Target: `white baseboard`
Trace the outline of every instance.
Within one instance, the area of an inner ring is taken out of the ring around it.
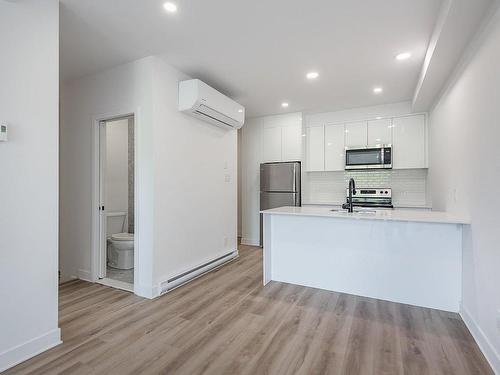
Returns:
[[[260,246],[260,239],[244,238],[245,237],[241,238],[241,244],[243,245],[256,246]]]
[[[90,282],[94,282],[91,272],[86,270],[79,269],[78,272],[78,279]]]
[[[460,314],[464,322],[484,355],[495,373],[495,374],[500,375],[500,356],[491,343],[488,338],[480,327],[472,317],[468,310],[462,306],[461,309]]]
[[[0,372],[4,371],[41,353],[49,349],[62,343],[61,338],[60,329],[57,328],[42,335],[1,353],[0,354]]]
[[[238,258],[239,254],[238,250],[236,249],[219,257],[217,257],[212,260],[191,268],[190,269],[179,273],[170,277],[164,278],[164,280],[158,284],[158,293],[162,295],[171,291],[206,274],[216,269],[221,267]]]

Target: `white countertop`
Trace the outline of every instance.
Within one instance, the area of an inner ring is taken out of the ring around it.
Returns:
[[[332,207],[320,206],[303,206],[301,207],[283,207],[261,211],[262,214],[279,215],[289,215],[304,216],[325,217],[351,219],[370,220],[400,221],[434,223],[459,224],[470,224],[469,220],[465,218],[455,216],[445,212],[422,210],[401,209],[389,210],[385,209],[368,212],[359,212],[349,213],[345,211],[332,211]]]

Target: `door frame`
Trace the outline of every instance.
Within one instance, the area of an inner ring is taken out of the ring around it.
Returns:
[[[101,138],[103,131],[101,125],[104,122],[133,117],[134,119],[134,293],[137,294],[137,286],[140,279],[139,255],[140,251],[139,245],[140,227],[139,217],[138,180],[138,171],[140,167],[138,164],[138,135],[140,108],[135,108],[94,116],[92,119],[92,148],[91,152],[92,162],[92,176],[91,221],[91,276],[93,282],[99,282],[102,269],[105,265],[103,253],[101,250],[106,244],[105,234],[101,236],[103,230],[101,217],[102,213],[101,206],[101,184],[100,179],[103,172],[103,167],[101,164],[101,155],[105,149],[101,143]]]

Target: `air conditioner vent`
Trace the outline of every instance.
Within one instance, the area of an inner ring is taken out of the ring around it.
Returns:
[[[238,129],[243,126],[245,117],[245,111],[244,107],[196,78],[192,80],[179,82],[179,111],[185,112],[203,120],[221,127],[234,129]]]

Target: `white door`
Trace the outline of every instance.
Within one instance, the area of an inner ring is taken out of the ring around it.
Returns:
[[[345,169],[345,155],[344,132],[344,125],[329,125],[324,127],[325,147],[325,163],[324,161],[326,171],[341,171]]]
[[[369,146],[382,144],[387,145],[393,143],[392,138],[392,119],[381,119],[379,120],[368,121],[368,144]]]
[[[306,139],[307,149],[306,154],[306,171],[324,171],[324,159],[325,155],[324,150],[324,126],[316,126],[307,128],[306,133]]]
[[[349,123],[345,124],[345,147],[363,147],[367,145],[367,121],[357,122]]]
[[[281,161],[282,155],[282,131],[281,127],[270,127],[268,128],[264,128],[262,134],[263,137],[262,142],[262,162],[277,162]]]
[[[106,122],[102,120],[99,124],[99,197],[99,208],[98,206],[99,214],[99,243],[98,278],[106,278],[107,249],[106,237],[107,231],[107,222],[105,196],[106,188],[105,183],[106,161]]]
[[[300,161],[302,158],[302,127],[299,123],[299,125],[287,126],[282,127],[282,161]]]
[[[425,115],[416,115],[403,117],[393,119],[393,168],[398,169],[426,168],[426,152],[425,119]]]

